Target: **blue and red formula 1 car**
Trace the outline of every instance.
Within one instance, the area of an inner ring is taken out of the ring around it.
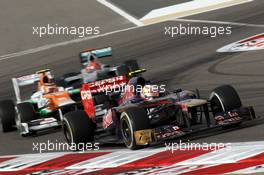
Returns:
[[[95,141],[104,142],[122,142],[130,149],[136,149],[149,144],[153,142],[157,142],[182,136],[206,129],[218,127],[235,127],[240,124],[249,120],[253,120],[256,118],[253,107],[247,107],[242,105],[239,95],[233,87],[229,85],[225,85],[215,88],[211,93],[208,99],[201,99],[198,93],[179,89],[172,92],[168,92],[161,88],[147,83],[142,77],[135,77],[129,80],[122,76],[110,79],[96,82],[92,84],[83,84],[81,91],[82,102],[84,109],[67,113],[64,117],[63,125],[65,137],[69,143],[83,143]],[[121,92],[119,87],[123,87]]]

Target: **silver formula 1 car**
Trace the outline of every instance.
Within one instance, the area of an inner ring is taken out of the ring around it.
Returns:
[[[99,60],[103,58],[110,57],[112,56],[112,48],[110,47],[105,47],[107,48],[95,49],[87,49],[84,51],[80,52],[79,56],[81,65],[81,69],[80,72],[74,72],[68,73],[64,75],[58,80],[57,81],[61,86],[65,87],[69,87],[80,88],[83,83],[87,83],[105,79],[112,78],[117,76],[126,75],[131,72],[138,71],[138,70],[142,71],[139,67],[139,66],[136,60],[128,60],[121,64],[117,65],[111,65],[101,64]]]

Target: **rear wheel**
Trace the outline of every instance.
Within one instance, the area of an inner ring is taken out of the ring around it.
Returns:
[[[147,111],[145,109],[141,108],[128,108],[130,109],[125,109],[125,111],[121,113],[120,122],[120,127],[123,139],[123,141],[127,148],[132,149],[137,149],[141,147],[143,147],[139,145],[136,145],[135,136],[134,137],[134,132],[139,130],[150,129],[150,123],[149,119],[147,115]]]
[[[12,101],[13,100],[5,100],[0,102],[0,117],[2,125],[2,131],[5,132],[9,132],[15,130],[15,128],[13,127],[15,124],[15,118],[16,114],[15,111],[15,107]]]
[[[27,102],[23,103],[17,104],[17,110],[18,114],[16,118],[17,122],[22,123],[26,123],[31,121],[37,119],[35,111],[32,104],[31,104]]]
[[[66,139],[69,144],[75,143],[76,144],[85,143],[94,141],[94,125],[93,121],[89,118],[88,118],[87,114],[83,111],[79,110],[80,111],[75,111],[65,114],[63,121],[63,128],[64,134]]]
[[[224,85],[214,89],[211,94],[210,97],[211,108],[214,115],[218,113],[223,112],[229,111],[235,109],[240,108],[242,105],[240,98],[237,92],[232,86],[228,85]]]

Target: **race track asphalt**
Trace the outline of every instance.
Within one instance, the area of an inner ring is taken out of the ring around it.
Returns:
[[[78,35],[47,35],[40,38],[35,33],[33,36],[33,27],[44,27],[48,25],[62,27],[99,27],[101,34],[130,27],[134,25],[125,19],[101,4],[94,0],[85,1],[83,0],[68,1],[58,0],[54,1],[50,0],[46,1],[36,0],[29,0],[25,2],[17,0],[1,0],[0,5],[0,19],[1,23],[0,30],[0,55],[7,54],[34,48],[45,45],[69,40],[78,38]]]
[[[263,67],[264,63],[263,57],[264,51],[258,51],[235,53],[217,53],[216,50],[223,46],[231,43],[263,32],[264,27],[253,27],[232,25],[232,35],[225,35],[213,38],[209,36],[199,35],[170,37],[164,34],[164,26],[175,26],[181,24],[197,26],[227,26],[219,24],[169,21],[166,22],[120,32],[85,41],[78,43],[53,48],[35,53],[3,60],[0,63],[0,95],[1,99],[12,97],[13,93],[11,86],[10,78],[31,73],[41,68],[46,67],[53,69],[56,76],[79,69],[78,56],[78,52],[88,47],[97,47],[112,46],[114,51],[114,57],[103,62],[113,64],[122,62],[129,59],[137,59],[141,66],[148,70],[145,75],[146,78],[157,82],[166,84],[168,89],[182,88],[185,89],[200,89],[202,96],[207,97],[211,89],[222,84],[231,84],[237,89],[245,105],[251,105],[255,106],[257,114],[264,116],[264,109],[263,105],[264,97],[264,71]],[[205,14],[188,17],[188,19],[201,19],[236,22],[263,24],[264,20],[264,5],[264,1],[255,1],[255,2],[207,13],[212,15],[211,17]],[[22,138],[15,132],[4,134],[0,133],[0,155],[28,153],[32,153],[32,142],[47,143],[48,140],[52,142],[64,142],[63,134],[59,131],[54,133],[45,134],[38,137],[32,137]],[[235,142],[264,140],[264,125],[260,124],[255,126],[199,139],[193,142]]]

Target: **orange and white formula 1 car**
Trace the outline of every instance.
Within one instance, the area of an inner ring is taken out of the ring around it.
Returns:
[[[15,103],[11,100],[5,100],[0,102],[0,116],[2,123],[3,132],[13,131],[16,127],[22,136],[30,135],[36,133],[37,131],[60,127],[61,126],[60,122],[64,113],[76,109],[77,105],[78,98],[80,97],[79,89],[64,89],[63,87],[59,87],[54,83],[52,74],[49,69],[45,69],[37,72],[33,74],[17,78],[13,78],[12,81],[15,93],[16,99]],[[37,91],[32,94],[21,93],[21,89],[29,91],[29,85],[37,85],[38,86]],[[26,96],[25,101],[21,95]]]

